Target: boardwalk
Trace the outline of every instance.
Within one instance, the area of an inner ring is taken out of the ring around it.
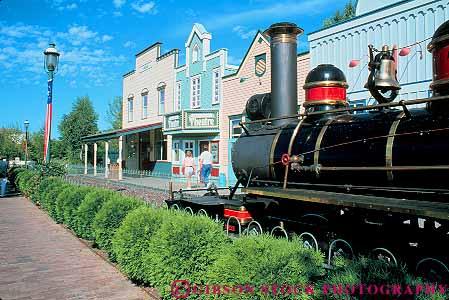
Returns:
[[[135,286],[113,267],[93,252],[61,226],[55,223],[42,211],[37,208],[26,199],[18,197],[11,198],[0,198],[0,300],[6,300],[55,299],[59,300],[70,299],[95,299],[124,300],[151,299],[143,290]]]

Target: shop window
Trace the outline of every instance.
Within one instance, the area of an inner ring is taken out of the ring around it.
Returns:
[[[229,137],[232,138],[237,138],[243,133],[243,129],[242,128],[239,124],[241,120],[241,118],[232,118],[234,119],[230,119],[230,130]]]
[[[199,46],[196,44],[193,49],[192,54],[192,63],[194,63],[198,61],[199,59]]]
[[[179,162],[181,160],[180,153],[180,142],[178,141],[174,141],[173,144],[173,162]]]
[[[167,142],[163,134],[161,129],[157,129],[159,130],[155,130],[155,159],[158,160],[166,160],[167,158]]]
[[[181,82],[177,82],[176,87],[176,98],[175,100],[174,111],[180,111],[181,109],[181,90],[182,86]]]
[[[190,107],[193,108],[200,108],[201,102],[200,104],[201,90],[201,83],[200,76],[196,76],[198,77],[193,77],[191,80],[191,103]]]
[[[192,141],[184,141],[184,145],[183,149],[185,154],[187,151],[191,151],[193,156],[195,156],[194,147],[194,142]]]
[[[143,93],[142,96],[142,119],[146,119],[148,116],[148,93]]]
[[[199,144],[199,152],[197,153],[201,154],[202,151],[203,153],[203,149],[207,148],[211,153],[213,157],[213,164],[218,164],[219,162],[219,141],[200,141]]]
[[[133,97],[129,98],[128,99],[128,122],[132,122],[133,120],[133,114],[134,108]]]
[[[212,104],[218,104],[220,101],[220,69],[217,69],[213,71],[212,87],[213,95]]]

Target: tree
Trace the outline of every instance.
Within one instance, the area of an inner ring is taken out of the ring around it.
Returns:
[[[111,128],[115,130],[117,129],[121,129],[122,127],[122,114],[123,116],[122,109],[122,97],[120,96],[115,96],[113,100],[108,103],[108,105],[107,118],[111,125]]]
[[[19,157],[20,159],[24,159],[24,141],[25,135],[20,129],[12,127],[6,128],[0,128],[0,156],[10,159],[14,159],[15,157]]]
[[[44,134],[44,130],[43,128],[38,131],[39,132],[32,133],[29,135],[28,150],[29,155],[29,159],[34,161],[41,162],[43,159],[43,154]],[[53,145],[52,143],[51,146]]]
[[[67,158],[72,161],[79,161],[79,154],[82,148],[82,144],[81,138],[88,135],[98,133],[98,116],[94,109],[91,101],[87,95],[83,97],[78,97],[70,113],[66,115],[64,115],[58,127],[61,134],[61,146],[67,154]]]
[[[350,0],[345,6],[344,10],[343,11],[337,10],[332,17],[329,18],[324,20],[322,28],[323,27],[327,27],[343,21],[351,18],[355,16],[355,12],[356,8],[355,3],[354,3]]]

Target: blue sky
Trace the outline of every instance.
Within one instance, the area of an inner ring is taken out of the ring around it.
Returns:
[[[288,0],[192,1],[170,0],[166,1],[134,0],[0,0],[0,127],[18,124],[22,126],[24,119],[30,120],[32,132],[44,127],[46,96],[46,75],[43,68],[43,51],[51,40],[55,42],[61,54],[59,71],[55,78],[53,94],[54,112],[52,137],[58,137],[57,126],[63,115],[69,112],[77,96],[89,95],[99,116],[99,126],[102,131],[108,129],[107,114],[107,103],[115,96],[121,95],[122,75],[134,68],[135,54],[157,41],[163,42],[163,52],[176,48],[181,49],[180,58],[181,65],[185,62],[184,45],[194,22],[202,23],[212,35],[211,49],[228,48],[230,63],[238,65],[245,54],[251,40],[258,29],[265,29],[274,22],[286,21],[295,22],[307,33],[319,29],[324,19],[332,15],[335,10],[343,8],[347,0],[306,0],[296,1]],[[308,49],[306,33],[300,37],[299,48],[300,52]]]

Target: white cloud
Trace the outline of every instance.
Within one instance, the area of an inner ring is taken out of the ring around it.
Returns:
[[[106,42],[111,40],[114,38],[112,36],[108,35],[103,35],[102,38],[102,42]]]
[[[121,7],[125,4],[126,0],[113,0],[113,3],[116,8],[120,8]]]
[[[132,8],[140,13],[147,13],[156,14],[157,12],[156,7],[155,9],[155,4],[153,1],[145,2],[141,0],[138,1],[131,4]]]
[[[70,3],[72,4],[68,4],[66,7],[66,9],[71,10],[76,9],[78,7],[76,3]]]
[[[114,11],[113,14],[113,16],[118,17],[120,17],[124,15],[119,11]]]
[[[257,30],[247,30],[246,27],[239,25],[233,27],[232,31],[236,33],[240,38],[244,39],[248,39],[254,37],[257,32]]]
[[[134,48],[136,45],[136,43],[132,41],[126,41],[123,46],[126,48]]]

